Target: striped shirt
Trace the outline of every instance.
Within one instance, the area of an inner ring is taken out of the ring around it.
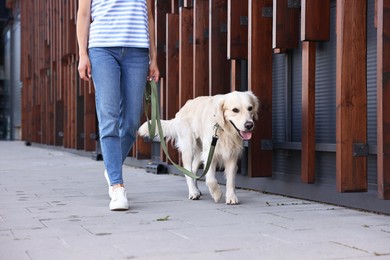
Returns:
[[[92,21],[90,26],[89,39],[89,48],[98,47],[130,47],[149,48],[148,16],[146,0],[92,0],[91,11],[91,15]]]

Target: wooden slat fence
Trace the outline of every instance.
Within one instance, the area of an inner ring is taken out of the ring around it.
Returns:
[[[275,53],[287,54],[302,45],[302,114],[301,179],[303,183],[316,183],[315,102],[316,42],[329,40],[330,22],[330,0],[306,0],[298,1],[276,0],[212,0],[174,1],[156,0],[155,7],[157,35],[158,62],[161,72],[161,108],[163,118],[172,118],[188,99],[202,95],[212,95],[246,88],[253,91],[261,100],[260,116],[254,137],[249,143],[248,156],[248,177],[272,176],[272,64]],[[96,150],[96,122],[93,85],[80,81],[77,71],[78,55],[76,36],[76,22],[77,0],[30,0],[21,2],[21,24],[22,44],[21,79],[23,83],[23,93],[22,134],[25,141],[91,151]],[[368,186],[367,175],[367,157],[359,153],[359,149],[364,152],[367,142],[366,52],[367,0],[337,0],[337,17],[336,26],[337,34],[336,133],[336,189],[340,192],[366,191]],[[377,27],[378,137],[377,144],[378,190],[379,198],[390,199],[390,108],[385,101],[390,99],[389,61],[390,0],[376,0],[375,23]],[[150,144],[138,139],[131,155],[139,159],[151,158]],[[179,160],[181,156],[171,149],[174,159]]]
[[[81,149],[94,152],[96,144],[96,125],[95,106],[93,86],[79,80],[77,72],[77,56],[76,23],[77,1],[71,0],[33,0],[31,1],[22,1],[21,6],[22,50],[21,71],[21,79],[23,83],[23,91],[22,136],[25,141],[60,146],[73,149]]]

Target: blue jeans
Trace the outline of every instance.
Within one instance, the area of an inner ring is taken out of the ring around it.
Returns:
[[[119,184],[123,184],[122,169],[123,163],[136,139],[136,132],[139,126],[140,117],[142,112],[144,92],[149,66],[149,50],[145,48],[111,47],[105,48],[89,48],[89,54],[92,70],[92,77],[95,88],[96,109],[99,125],[99,133],[104,163],[110,180],[111,185]]]

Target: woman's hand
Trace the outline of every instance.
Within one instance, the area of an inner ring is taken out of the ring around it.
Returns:
[[[157,83],[159,81],[160,73],[158,67],[157,62],[156,60],[152,60],[150,63],[149,68],[149,74],[148,78],[149,80],[153,80]]]
[[[78,69],[80,78],[86,81],[91,81],[92,76],[91,75],[91,66],[89,56],[86,54],[81,54],[79,58],[79,62]]]

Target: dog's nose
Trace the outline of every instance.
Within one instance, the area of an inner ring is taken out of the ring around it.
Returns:
[[[254,126],[254,123],[249,121],[247,121],[244,126],[246,130],[252,130]]]

